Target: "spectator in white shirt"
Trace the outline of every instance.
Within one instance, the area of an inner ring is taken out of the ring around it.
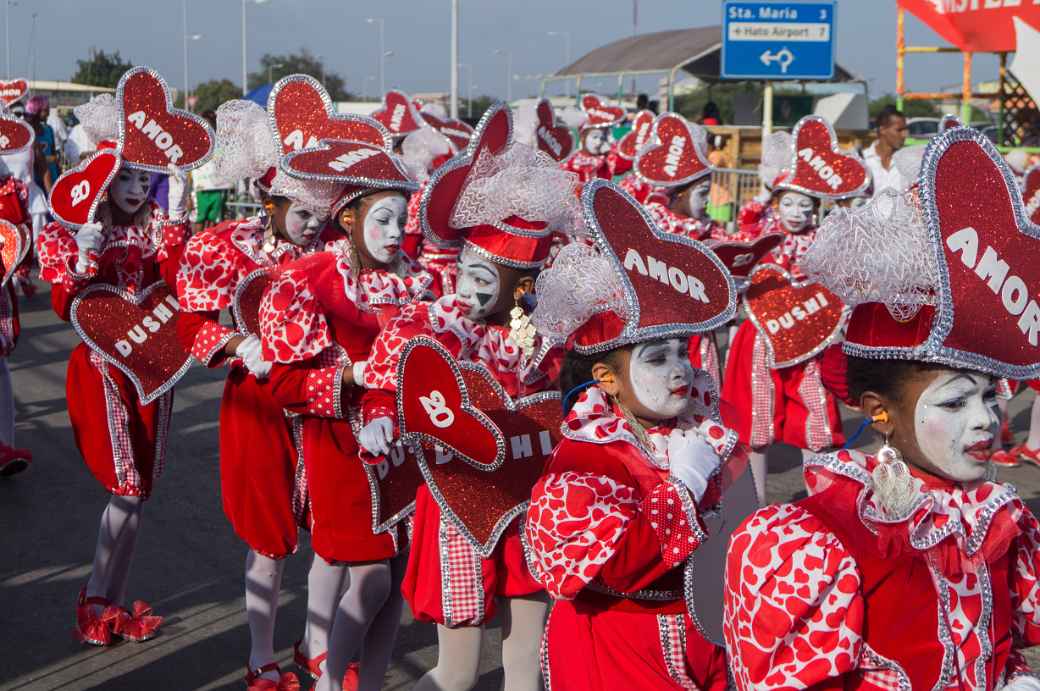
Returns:
[[[890,188],[902,191],[910,181],[904,180],[893,160],[894,154],[903,147],[908,134],[907,120],[903,113],[890,104],[883,108],[876,118],[876,129],[877,139],[863,153],[864,160],[872,175],[872,194],[876,195],[883,189]]]

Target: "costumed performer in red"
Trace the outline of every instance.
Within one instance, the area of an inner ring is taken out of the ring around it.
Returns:
[[[579,217],[575,194],[577,176],[561,170],[549,156],[514,140],[510,110],[503,103],[490,108],[476,131],[472,148],[445,164],[427,182],[419,217],[429,239],[439,245],[459,246],[457,292],[433,302],[408,306],[384,328],[373,348],[366,373],[365,411],[368,422],[359,439],[372,455],[386,455],[394,436],[393,397],[401,348],[413,337],[426,335],[442,343],[457,360],[482,364],[510,397],[517,398],[545,390],[554,383],[555,353],[546,354],[529,321],[535,278],[546,261],[556,233],[571,235]],[[438,624],[438,664],[417,682],[416,690],[463,690],[473,688],[478,678],[484,627],[501,604],[504,618],[502,648],[505,690],[534,691],[541,688],[537,654],[548,602],[525,562],[517,519],[508,526],[489,557],[483,558],[445,515],[425,484],[417,492],[413,540],[402,592],[417,620]],[[474,481],[473,496],[479,498],[481,489]]]
[[[1040,309],[1034,299],[1037,230],[1026,221],[1013,176],[989,141],[974,129],[955,128],[933,138],[925,157],[920,195],[886,191],[862,209],[835,211],[827,218],[802,266],[854,308],[846,336],[844,384],[885,443],[875,455],[850,450],[813,457],[804,466],[809,498],[756,511],[733,536],[726,571],[725,632],[737,689],[1040,689],[1023,656],[1024,648],[1040,644],[1040,524],[1011,485],[997,483],[990,459],[999,428],[995,397],[997,377],[1028,378],[1040,372]]]
[[[567,345],[560,381],[565,416],[561,440],[532,494],[525,530],[536,574],[555,601],[545,631],[541,661],[547,688],[574,691],[614,688],[619,683],[638,689],[725,689],[728,683],[724,650],[701,636],[683,599],[683,563],[707,538],[700,514],[719,505],[721,465],[747,460],[736,434],[718,423],[716,386],[705,372],[692,369],[687,354],[688,336],[725,324],[735,313],[735,290],[727,269],[704,245],[661,232],[637,202],[611,183],[593,181],[583,191],[586,225],[595,246],[577,242],[565,247],[536,283],[539,301],[532,318],[542,336]],[[669,266],[667,284],[648,274],[647,262],[652,258]]]
[[[316,555],[331,565],[346,566],[349,582],[335,613],[325,660],[316,689],[340,689],[352,655],[361,653],[359,689],[381,689],[400,619],[401,601],[399,586],[406,562],[402,554],[407,538],[403,531],[373,532],[372,505],[368,482],[358,452],[354,425],[360,426],[361,385],[371,346],[380,329],[401,306],[427,297],[436,279],[400,252],[408,195],[417,188],[401,161],[382,148],[348,142],[322,142],[323,146],[282,157],[281,171],[302,179],[339,180],[343,190],[330,211],[349,239],[280,268],[264,295],[260,310],[262,357],[274,363],[269,376],[273,396],[285,409],[302,418],[301,443],[310,507],[311,542]]]

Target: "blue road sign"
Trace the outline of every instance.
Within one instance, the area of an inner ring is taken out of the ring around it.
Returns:
[[[832,78],[834,73],[835,38],[834,31],[835,2],[791,2],[725,0],[723,7],[723,33],[721,77],[725,79],[802,80],[824,80]]]

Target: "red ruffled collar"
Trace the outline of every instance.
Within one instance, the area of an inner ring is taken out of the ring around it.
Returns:
[[[947,482],[926,475],[927,482],[917,472],[913,478],[919,497],[905,515],[892,518],[887,516],[875,497],[871,473],[878,463],[876,458],[857,451],[843,450],[838,452],[814,457],[805,462],[804,470],[807,488],[811,495],[818,494],[838,483],[855,483],[857,487],[857,514],[865,527],[877,536],[879,548],[885,557],[893,557],[907,551],[921,554],[948,577],[955,577],[967,572],[974,572],[980,562],[991,563],[1005,554],[1010,544],[1022,531],[1018,524],[1028,510],[1012,485],[983,480],[970,486]]]

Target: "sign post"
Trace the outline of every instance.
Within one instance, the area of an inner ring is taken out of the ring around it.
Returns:
[[[723,5],[723,33],[721,77],[725,79],[798,80],[830,80],[834,73],[834,26],[835,2],[791,2],[728,0]]]

